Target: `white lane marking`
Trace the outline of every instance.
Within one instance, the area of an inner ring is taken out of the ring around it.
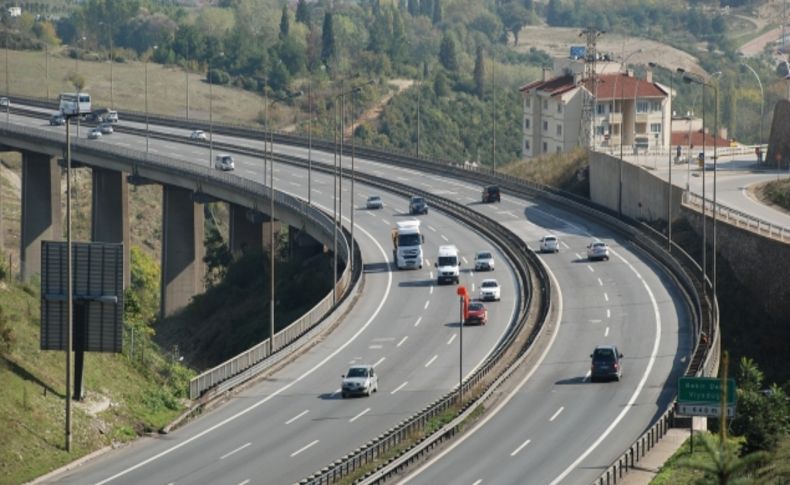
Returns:
[[[314,440],[314,441],[310,443],[296,451],[290,454],[290,457],[293,457],[299,454],[313,446],[319,442],[319,440]]]
[[[415,321],[414,326],[415,327],[419,326],[420,322],[421,324],[422,317],[417,317],[419,318]]]
[[[517,394],[537,370],[545,359],[552,347],[559,333],[562,319],[563,309],[563,299],[561,290],[555,276],[549,267],[545,267],[556,289],[558,295],[557,308],[557,328],[553,331],[548,344],[533,367],[527,374],[507,396],[489,413],[465,434],[453,442],[441,452],[429,460],[413,473],[399,482],[399,485],[403,485],[416,477],[452,451],[472,436],[498,414]]]
[[[564,241],[560,241],[560,244],[566,249],[570,249],[570,248]]]
[[[466,258],[462,256],[462,260],[464,264],[468,264],[468,262]]]
[[[583,383],[584,382],[588,381],[591,375],[591,371],[589,370],[588,370],[585,375],[583,379]]]
[[[604,295],[605,301],[607,301],[608,303],[609,299],[608,294],[605,292],[604,291]]]
[[[553,422],[564,409],[564,408],[562,405],[551,417],[548,421]]]
[[[372,350],[382,349],[383,347],[383,345],[377,344],[373,344],[375,345],[370,345],[368,348]]]
[[[251,442],[249,442],[225,454],[220,457],[220,461],[238,452],[251,445]]]
[[[385,223],[383,224],[389,225],[389,224],[388,220],[382,218],[382,221]]]
[[[433,226],[429,225],[427,226],[431,231],[436,232],[436,230]]]
[[[431,270],[429,273],[429,279],[433,279],[434,277],[433,273]]]
[[[587,268],[591,271],[589,272],[594,272],[594,268],[590,265],[588,263]]]
[[[250,412],[284,392],[303,380],[343,351],[363,333],[377,317],[387,300],[391,290],[392,282],[392,273],[388,272],[386,289],[383,297],[374,312],[362,326],[345,342],[310,369],[287,384],[258,401],[214,425],[179,443],[163,451],[117,473],[95,484],[96,485],[103,485],[142,467],[179,449]],[[387,261],[388,256],[381,245],[369,232],[359,225],[355,226],[372,240],[380,252],[381,256]],[[315,204],[324,210],[329,213],[328,207]],[[334,392],[339,393],[340,389]],[[313,444],[318,443],[317,439]]]
[[[451,337],[447,342],[447,345],[449,345],[453,342],[457,335],[457,334],[454,333]]]
[[[582,257],[579,253],[575,253],[576,258],[580,260],[582,259]]]
[[[408,336],[404,336],[398,343],[396,346],[396,347],[400,347],[408,338]]]
[[[607,308],[606,312],[607,318],[608,319],[612,318],[611,317],[611,310]]]
[[[599,284],[599,286],[603,286],[603,283],[601,278],[598,278],[597,280]]]
[[[432,294],[434,290],[434,286],[432,284],[429,289],[429,294]]]
[[[377,361],[373,364],[373,366],[374,368],[381,364],[385,359],[386,361],[386,357],[382,357]]]
[[[322,195],[323,193],[323,192],[316,189],[312,189],[312,192],[316,194]]]
[[[238,485],[247,485],[250,481],[250,479],[246,479],[248,480],[245,480],[239,483]]]
[[[610,328],[608,325],[605,329],[604,336],[607,337],[609,333]]]
[[[438,355],[434,355],[425,365],[424,367],[429,367],[438,357]]]
[[[371,408],[367,408],[349,420],[350,423],[355,421],[359,418],[370,412]]]
[[[430,300],[428,300],[425,302],[424,309],[428,310],[426,309],[428,308],[430,304]]]
[[[479,485],[481,484],[483,480],[481,479],[479,479],[472,484],[473,485]],[[472,199],[475,200],[477,199]]]
[[[511,457],[514,456],[520,452],[524,447],[528,445],[531,441],[532,440],[528,439],[524,442],[513,451],[510,455]]]
[[[408,384],[408,381],[406,381],[400,385],[393,390],[392,389],[391,394],[394,394],[400,390]]]
[[[335,390],[332,394],[333,395],[335,395],[340,394],[341,390],[341,388],[339,388]],[[353,361],[350,363],[352,364],[355,362]]]
[[[294,186],[299,187],[301,186],[301,184],[296,182],[290,181],[289,180],[289,184]]]
[[[430,266],[430,259],[426,257],[425,260],[425,265]]]
[[[642,283],[650,298],[654,313],[655,319],[655,328],[656,334],[653,340],[653,345],[646,369],[642,376],[638,385],[628,402],[617,416],[610,424],[603,433],[599,435],[595,442],[558,476],[552,481],[550,485],[557,485],[569,475],[586,458],[603,442],[625,416],[634,405],[643,388],[655,362],[661,339],[661,315],[659,310],[657,301],[650,287],[633,265],[615,251],[610,251],[617,257],[626,264]]]
[[[443,240],[447,242],[450,240],[444,235],[442,234],[440,235]]]
[[[474,292],[475,290],[475,285],[473,282],[471,286],[471,291]]]
[[[297,415],[285,422],[286,425],[290,424],[310,412],[308,411],[310,410],[304,410],[303,412]]]

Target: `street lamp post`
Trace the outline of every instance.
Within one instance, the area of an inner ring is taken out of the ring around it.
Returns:
[[[760,123],[758,145],[762,144],[763,140],[763,124],[764,114],[765,96],[763,86],[761,82],[760,78],[758,74],[751,66],[743,62],[740,64],[750,70],[757,80],[760,89],[761,95]]]
[[[148,64],[150,56],[147,56],[144,64],[145,68],[144,70],[145,74],[145,111],[146,131],[146,135],[145,139],[146,143],[146,159],[149,152],[149,121],[148,98]],[[158,48],[157,45],[153,45],[153,49],[155,52]]]
[[[211,59],[209,56],[208,63],[208,68],[207,75],[209,83],[209,91],[210,89],[209,98],[209,166],[210,169],[213,162],[213,84],[211,70]],[[224,52],[220,52],[218,56],[222,57],[224,56]],[[264,152],[265,150],[265,142],[264,144]],[[265,175],[265,168],[264,170],[264,177]]]
[[[495,61],[492,56],[491,62],[492,66],[492,173],[496,175],[496,94],[495,71]]]
[[[311,192],[312,194],[311,185],[312,163],[312,125],[313,121],[312,112],[312,99],[311,80],[308,76],[308,83],[307,87],[308,93],[308,160],[308,205],[311,205]]]
[[[5,90],[5,95],[8,100],[6,107],[6,119],[7,125],[10,121],[10,98],[9,75],[8,52],[8,35],[6,35],[5,42]]]
[[[625,97],[624,90],[625,80],[621,83],[620,110],[621,117],[620,128],[620,153],[618,182],[618,216],[622,218],[622,206],[623,184],[623,153],[625,124],[624,113],[624,103]],[[635,54],[643,52],[641,48],[626,55],[621,62],[621,71],[627,64],[628,59]],[[626,70],[626,76],[628,74]]]

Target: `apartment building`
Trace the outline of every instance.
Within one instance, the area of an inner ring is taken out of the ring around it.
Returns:
[[[591,133],[594,149],[602,151],[631,153],[656,149],[663,150],[670,146],[671,95],[668,88],[652,81],[652,72],[648,71],[643,79],[635,77],[633,71],[622,72],[613,68],[619,64],[602,62],[598,69]],[[523,132],[522,153],[525,158],[568,151],[577,146],[589,144],[589,140],[580,140],[582,133],[582,115],[585,96],[593,91],[592,82],[581,82],[583,63],[555,64],[554,71],[544,70],[542,79],[528,84],[520,88],[523,100]]]

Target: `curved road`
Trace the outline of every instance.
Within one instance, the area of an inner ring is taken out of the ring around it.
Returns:
[[[419,481],[523,483],[528,475],[530,483],[588,483],[628,446],[672,400],[674,383],[689,354],[688,315],[675,285],[654,266],[652,260],[597,224],[553,206],[503,195],[501,204],[479,205],[479,186],[409,169],[357,159],[356,169],[407,183],[468,205],[509,227],[534,247],[538,238],[549,231],[561,238],[561,252],[542,257],[561,289],[561,325],[542,362],[504,407],[467,440],[415,478]],[[458,373],[453,335],[458,303],[449,288],[433,288],[425,272],[389,272],[389,247],[358,233],[368,271],[365,294],[350,317],[325,340],[272,378],[238,395],[225,406],[164,438],[146,439],[58,479],[82,483],[114,481],[130,483],[141,480],[169,483],[244,483],[287,483],[304,477],[402,420],[454,385]],[[340,374],[351,361],[375,362],[384,357],[379,364],[383,390],[371,399],[339,400],[333,396]],[[586,377],[591,349],[599,343],[616,343],[625,354],[625,376],[620,383],[589,384]],[[487,244],[443,216],[432,213],[425,219],[429,259],[444,235],[467,255]],[[385,195],[385,203],[398,209],[381,215],[358,211],[356,222],[379,240],[389,244],[389,228],[406,203]],[[464,355],[477,363],[502,334],[492,324],[465,341]],[[278,166],[274,183],[297,195],[306,190],[305,171]],[[151,139],[151,149],[169,156],[208,160],[203,148],[171,144]],[[583,258],[585,246],[593,236],[607,241],[614,252],[609,262],[589,263]],[[258,177],[261,162],[238,157],[238,175]],[[330,197],[331,182],[314,173],[313,198]],[[141,144],[125,134],[116,134],[98,142]],[[216,135],[215,140],[260,147],[258,142]],[[501,320],[508,319],[504,294],[502,303],[489,305]],[[305,149],[275,145],[275,150],[306,157]],[[313,151],[314,160],[332,164],[332,154]],[[505,288],[512,287],[512,276],[505,278],[498,268],[496,274]],[[359,200],[370,191],[359,187]],[[136,468],[113,478],[131,465]],[[306,374],[322,361],[324,366]]]

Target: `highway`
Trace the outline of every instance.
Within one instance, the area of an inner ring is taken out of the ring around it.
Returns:
[[[479,185],[357,158],[356,169],[402,182],[460,202],[502,223],[534,247],[539,237],[549,232],[561,237],[561,252],[541,256],[559,287],[560,327],[540,363],[498,412],[458,446],[412,479],[417,482],[462,483],[589,483],[665,409],[674,395],[674,383],[690,355],[689,315],[676,285],[641,252],[597,223],[541,202],[523,200],[504,194],[501,204],[479,204]],[[230,399],[227,404],[167,436],[145,439],[56,478],[59,483],[217,483],[291,483],[315,471],[399,422],[455,385],[457,377],[457,300],[451,287],[435,287],[428,269],[409,272],[390,271],[389,230],[405,208],[405,200],[383,193],[386,209],[377,213],[359,209],[355,216],[366,269],[365,293],[346,320],[334,332],[288,366]],[[513,306],[512,291],[488,306],[495,321],[485,328],[465,327],[465,374],[480,362],[502,336]],[[433,211],[423,219],[429,260],[444,239],[457,245],[466,257],[489,244],[461,224]],[[336,395],[340,375],[351,362],[376,363],[382,380],[381,391],[369,399],[340,400]],[[622,382],[588,383],[589,353],[599,343],[616,343],[625,355]],[[151,152],[208,163],[205,147],[150,140]],[[300,197],[306,196],[306,174],[302,169],[275,167],[275,186]],[[613,251],[610,262],[586,262],[585,247],[593,237],[606,241]],[[331,181],[314,172],[313,199],[326,208],[331,207]],[[261,160],[237,156],[237,174],[261,181]],[[96,142],[145,147],[141,138],[117,133]],[[513,290],[513,277],[500,265],[495,273],[505,290]],[[215,135],[215,140],[256,147],[260,142]],[[306,149],[275,145],[275,151],[306,157]],[[464,283],[476,284],[487,275],[471,274],[465,266]],[[314,161],[332,164],[333,154],[313,152]],[[358,185],[357,206],[373,190]],[[23,121],[40,126],[43,121]]]

